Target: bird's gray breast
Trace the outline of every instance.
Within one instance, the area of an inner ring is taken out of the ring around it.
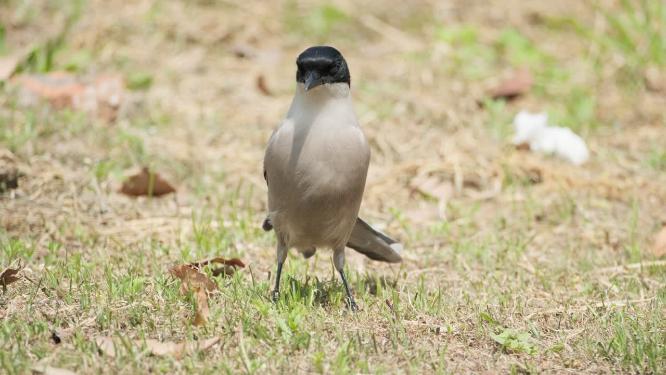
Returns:
[[[336,117],[317,118],[309,122],[299,122],[299,118],[288,118],[273,135],[269,143],[264,161],[269,192],[269,215],[277,233],[283,236],[288,245],[301,248],[310,246],[327,247],[344,246],[350,234],[357,216],[364,189],[369,161],[369,150],[365,137],[353,118],[347,123],[336,122]]]

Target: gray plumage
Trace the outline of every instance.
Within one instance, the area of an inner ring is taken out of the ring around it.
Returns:
[[[356,307],[343,274],[345,246],[349,246],[372,259],[390,262],[400,262],[401,246],[357,217],[363,194],[370,158],[370,150],[364,134],[357,121],[351,101],[349,79],[346,64],[339,52],[329,47],[313,47],[299,56],[299,66],[297,90],[285,120],[273,133],[268,143],[264,160],[264,173],[268,186],[268,214],[263,228],[267,230],[274,229],[278,243],[277,250],[278,270],[274,297],[278,294],[280,273],[289,248],[295,248],[307,258],[313,255],[317,248],[331,248],[334,253],[334,263],[344,282],[352,308]]]

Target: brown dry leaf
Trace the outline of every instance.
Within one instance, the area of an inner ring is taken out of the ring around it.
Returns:
[[[225,266],[221,267],[212,269],[211,272],[213,276],[219,276],[223,274],[227,276],[230,276],[234,274],[237,268],[244,268],[245,266],[244,262],[238,258],[227,259],[221,257],[217,257],[197,262],[189,263],[189,266],[198,269],[214,263],[222,264]]]
[[[20,267],[15,269],[13,268],[6,268],[0,275],[0,285],[2,285],[3,289],[3,291],[6,291],[6,287],[12,283],[18,281],[20,278],[20,276],[17,276],[21,269]]]
[[[14,78],[12,82],[20,87],[24,101],[30,102],[34,102],[39,99],[45,99],[54,107],[58,109],[74,107],[74,98],[83,94],[85,86],[77,81],[76,77],[71,74],[63,72],[54,72],[42,75],[20,75]]]
[[[530,147],[529,143],[525,142],[523,142],[515,145],[515,149],[521,151],[530,151]]]
[[[269,96],[273,96],[272,92],[268,87],[265,76],[261,74],[257,76],[256,83],[257,89],[264,95]]]
[[[31,368],[33,373],[35,373],[47,375],[75,375],[76,373],[72,371],[65,369],[52,367],[44,365],[36,365]]]
[[[16,70],[21,61],[22,57],[20,54],[14,54],[6,56],[0,58],[0,81],[4,81],[11,77]]]
[[[517,71],[510,77],[502,82],[496,87],[490,91],[491,98],[496,100],[499,99],[512,100],[527,93],[531,89],[533,82],[532,74],[527,70],[522,69]]]
[[[195,316],[193,322],[194,326],[201,326],[206,324],[210,315],[210,311],[208,301],[208,296],[206,290],[200,287],[196,287],[198,288],[194,288],[194,294],[196,305],[195,312]]]
[[[119,75],[102,75],[86,79],[80,78],[67,72],[52,72],[41,75],[20,75],[12,79],[13,84],[19,87],[23,102],[29,104],[35,103],[42,99],[48,101],[55,109],[71,108],[93,114],[106,121],[113,121],[116,117],[121,104],[124,93],[124,81]]]
[[[211,292],[217,290],[217,284],[214,282],[204,274],[200,272],[195,268],[187,264],[183,265],[179,265],[175,266],[170,269],[170,274],[182,281],[183,287],[180,291],[186,292],[195,288],[200,288],[206,291]]]
[[[214,263],[218,263],[226,265],[235,267],[244,268],[245,266],[244,262],[238,258],[227,259],[222,257],[214,257],[216,258],[207,259],[202,261],[190,263],[188,264],[192,267],[199,268],[204,267],[210,264]]]
[[[208,302],[208,293],[217,290],[217,285],[210,279],[206,275],[189,265],[178,265],[170,269],[170,273],[181,280],[182,284],[180,289],[181,293],[193,292],[196,304],[195,316],[193,324],[198,326],[206,324],[210,314]]]
[[[178,359],[197,350],[203,351],[209,349],[220,341],[220,337],[214,337],[203,340],[189,343],[162,342],[153,339],[141,340],[135,340],[133,344],[139,347],[145,345],[151,355],[158,356],[171,356]],[[114,347],[113,340],[109,337],[96,337],[96,343],[101,353],[115,359],[116,353]]]
[[[140,172],[128,178],[122,185],[120,192],[123,194],[130,196],[152,196],[157,197],[175,192],[175,188],[168,182],[155,172],[150,171],[146,166]]]
[[[236,272],[236,268],[232,266],[226,265],[224,266],[212,269],[211,272],[212,276],[217,277],[221,275],[229,276],[233,276]]]
[[[652,254],[658,257],[666,256],[666,226],[663,226],[661,230],[656,235],[654,243],[652,247]]]

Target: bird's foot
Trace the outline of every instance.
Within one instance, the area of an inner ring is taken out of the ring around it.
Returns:
[[[352,298],[347,297],[349,298],[346,298],[347,304],[349,308],[352,312],[357,312],[359,311],[359,307],[358,306],[352,296]]]
[[[280,295],[280,294],[279,290],[275,289],[276,290],[273,290],[271,294],[271,298],[273,303],[277,303],[279,299]]]

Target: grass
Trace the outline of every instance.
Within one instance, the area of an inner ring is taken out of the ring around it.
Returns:
[[[86,373],[285,373],[459,373],[498,372],[663,373],[666,368],[666,268],[650,251],[652,238],[664,221],[664,151],[657,140],[666,137],[661,94],[644,88],[641,74],[649,67],[662,67],[663,7],[658,1],[626,1],[604,6],[564,2],[577,9],[575,18],[544,2],[533,9],[509,9],[522,16],[497,25],[488,9],[510,11],[502,1],[481,7],[452,4],[453,14],[433,6],[318,4],[302,6],[293,2],[245,5],[151,1],[141,6],[107,2],[11,0],[0,5],[0,54],[8,53],[45,32],[44,17],[62,17],[69,26],[56,43],[40,41],[21,67],[22,74],[64,70],[84,75],[115,72],[125,77],[128,92],[117,120],[110,123],[73,110],[54,111],[46,102],[26,107],[12,82],[0,85],[0,146],[15,154],[22,172],[19,190],[0,194],[0,268],[22,266],[23,278],[0,293],[0,373],[21,374],[40,364]],[[353,314],[345,307],[344,291],[326,250],[307,261],[293,252],[285,265],[280,300],[275,304],[269,299],[275,276],[274,234],[261,231],[266,199],[260,161],[267,137],[287,109],[293,85],[293,58],[306,44],[333,43],[348,56],[358,116],[374,150],[362,215],[405,243],[405,261],[399,265],[378,264],[348,250],[348,275],[361,311]],[[580,168],[552,158],[515,150],[509,145],[512,115],[525,108],[547,111],[553,120],[582,134],[592,149],[592,160]],[[219,290],[210,296],[211,317],[205,326],[193,326],[196,296],[180,294],[180,283],[167,274],[170,266],[216,256],[241,258],[248,266],[231,276],[215,277]],[[118,186],[132,168],[148,165],[177,186],[177,196],[131,199],[118,193]],[[513,102],[486,100],[483,91],[505,73],[523,66],[533,71],[536,85],[528,95]],[[221,342],[208,350],[196,350],[180,358],[151,355],[146,340],[193,343],[220,336]],[[418,193],[414,185],[420,173],[452,187],[442,215],[438,198]],[[116,357],[101,353],[94,340],[101,335],[114,339]],[[255,57],[239,58],[232,52],[238,43],[260,51]],[[255,88],[256,77],[262,74],[273,95],[263,95]],[[375,17],[371,27],[361,15]]]

